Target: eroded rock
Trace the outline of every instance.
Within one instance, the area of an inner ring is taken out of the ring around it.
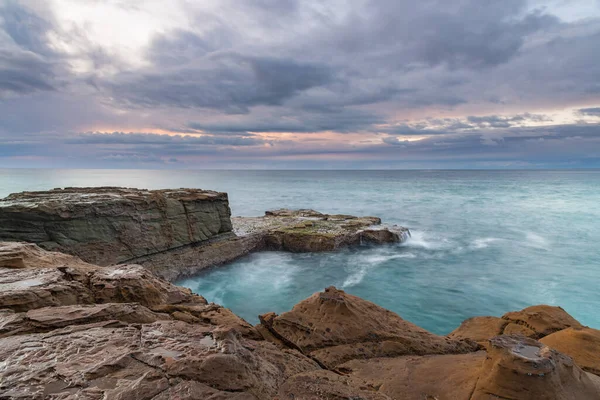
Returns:
[[[600,331],[586,327],[576,327],[562,330],[549,335],[541,339],[540,342],[564,354],[568,354],[582,369],[596,375],[600,375]]]
[[[397,315],[372,303],[346,293],[331,286],[323,292],[317,293],[294,306],[292,310],[278,316],[272,313],[261,316],[261,323],[277,338],[287,344],[300,350],[330,368],[352,359],[360,359],[380,357],[389,357],[410,354],[435,354],[462,353],[474,351],[479,347],[473,341],[459,341],[435,335],[402,319]]]

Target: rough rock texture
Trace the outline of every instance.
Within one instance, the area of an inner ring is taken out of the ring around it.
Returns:
[[[382,226],[379,218],[324,214],[311,210],[283,210],[267,211],[264,217],[238,217],[232,219],[227,194],[196,189],[145,190],[110,187],[97,188],[70,188],[39,192],[26,192],[13,194],[0,201],[0,240],[32,242],[45,249],[75,255],[88,262],[103,266],[125,263],[142,265],[157,275],[170,281],[192,275],[205,268],[225,264],[255,251],[278,250],[297,252],[332,251],[344,246],[366,243],[390,243],[404,241],[410,234],[407,228]],[[7,263],[14,264],[9,255],[0,254],[0,266]]]
[[[278,339],[310,356],[325,366],[330,368],[352,359],[359,359],[396,356],[410,354],[435,354],[462,353],[474,351],[479,347],[472,341],[458,341],[435,335],[402,319],[397,315],[370,302],[348,294],[331,286],[323,292],[318,293],[299,303],[290,311],[277,316],[273,313],[260,316],[261,323]]]
[[[584,327],[558,307],[538,306],[507,314],[508,318],[478,318],[466,321],[461,327],[466,340],[458,340],[434,335],[369,302],[333,288],[315,294],[280,316],[271,313],[261,316],[262,323],[255,328],[226,309],[159,278],[137,264],[100,267],[63,254],[45,251],[32,244],[0,242],[0,260],[6,260],[0,268],[0,399],[40,399],[69,400],[134,399],[147,400],[194,399],[229,400],[274,399],[419,400],[591,400],[600,398],[600,377],[588,372],[598,372],[598,331]],[[484,348],[467,339],[510,327],[524,327],[536,335],[554,332],[541,339],[544,343],[517,334],[492,337]]]
[[[572,357],[576,364],[586,371],[600,376],[600,331],[586,327],[578,327],[564,329],[549,335],[541,339],[540,342],[562,353],[567,354]]]
[[[144,266],[163,278],[171,281],[194,274],[205,268],[230,262],[253,252],[271,250],[297,252],[313,252],[332,251],[346,246],[364,243],[380,244],[401,242],[407,239],[410,234],[407,228],[396,226],[384,226],[378,217],[357,217],[345,215],[333,215],[323,214],[313,210],[281,210],[267,211],[263,217],[235,217],[231,219],[235,236],[210,241],[197,245],[187,246],[167,252],[139,258],[132,261]]]
[[[160,190],[152,191],[109,187],[99,188],[70,188],[39,192],[26,192],[13,194],[0,201],[0,240],[23,241],[36,243],[45,249],[59,251],[79,256],[85,261],[100,265],[110,265],[124,262],[133,258],[164,251],[193,243],[204,241],[232,231],[227,194],[194,189]]]
[[[521,336],[499,336],[491,339],[488,351],[457,355],[438,355],[419,357],[404,357],[364,360],[353,360],[338,367],[346,374],[350,386],[356,388],[370,388],[393,399],[414,400],[460,400],[485,400],[500,399],[523,400],[543,400],[558,399],[563,400],[596,399],[600,398],[600,378],[582,371],[569,357],[559,353],[532,339]],[[310,372],[306,374],[314,379],[318,375]]]
[[[489,339],[498,335],[520,335],[536,339],[542,338],[552,333],[571,327],[582,328],[581,324],[560,307],[543,305],[529,307],[519,311],[507,313],[500,318],[487,316],[481,317],[474,317],[466,320],[455,330],[448,335],[449,338],[456,339],[471,339],[485,346],[487,345]]]
[[[251,326],[228,310],[214,304],[209,304],[201,297],[158,278],[140,266],[130,265],[104,268],[87,264],[73,257],[45,251],[30,244],[0,243],[0,253],[9,248],[22,256],[13,263],[18,267],[1,268],[0,313],[0,399],[169,399],[173,398],[254,399],[270,399],[288,378],[296,374],[320,368],[316,362],[292,349],[281,349],[266,340]]]

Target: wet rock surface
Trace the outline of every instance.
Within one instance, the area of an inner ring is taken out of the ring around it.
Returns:
[[[60,253],[46,251],[29,243],[0,243],[0,259],[11,260],[0,266],[0,399],[138,399],[145,400],[194,399],[262,399],[477,400],[508,399],[575,400],[600,398],[600,378],[597,374],[599,332],[582,326],[559,307],[535,306],[499,317],[479,317],[467,321],[448,337],[437,336],[376,305],[332,287],[311,296],[280,316],[272,313],[261,316],[261,323],[255,328],[229,310],[162,279],[139,265],[97,266]],[[532,337],[505,334],[509,325],[530,330]]]

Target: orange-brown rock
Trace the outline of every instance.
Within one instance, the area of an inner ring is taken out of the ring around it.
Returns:
[[[578,327],[574,328],[569,328],[556,332],[545,337],[539,341],[556,350],[573,358],[576,364],[586,371],[600,376],[600,331],[586,327]]]
[[[325,370],[314,371],[298,374],[289,379],[279,390],[278,400],[290,399],[309,400],[392,400],[387,395],[377,392],[376,388],[366,386],[360,387],[352,385],[352,381],[348,378],[339,374]]]
[[[510,312],[500,318],[491,316],[475,317],[466,320],[456,329],[448,335],[449,338],[456,339],[468,339],[473,340],[485,346],[490,338],[500,335],[520,335],[537,339],[542,338],[552,333],[571,327],[581,327],[581,324],[571,316],[563,308],[544,305],[538,305],[526,308],[520,311]]]
[[[491,339],[487,357],[482,367],[472,399],[477,400],[505,399],[524,400],[534,399],[539,400],[550,400],[559,399],[563,400],[596,399],[600,398],[600,378],[596,376],[585,372],[575,364],[571,358],[551,349],[543,344],[532,339],[519,336],[510,336],[504,335]]]
[[[526,308],[520,311],[506,313],[502,318],[508,321],[525,327],[534,332],[534,338],[540,338],[546,336],[557,331],[571,327],[581,327],[581,324],[560,307],[544,305],[539,305]]]
[[[600,398],[600,378],[583,371],[569,358],[530,338],[503,335],[492,339],[487,351],[456,355],[435,355],[419,357],[410,356],[364,360],[353,360],[337,367],[347,376],[349,386],[357,390],[361,388],[370,388],[393,399],[412,400],[487,400],[500,399],[523,400],[590,400]],[[314,372],[309,372],[304,375],[317,376]]]
[[[448,337],[456,340],[465,339],[469,339],[477,342],[483,345],[487,344],[488,340],[489,339],[498,335],[502,334],[508,322],[502,318],[487,316],[481,317],[472,317],[462,322],[460,326],[449,334]]]
[[[338,367],[347,375],[351,386],[357,388],[362,387],[371,389],[392,399],[413,400],[469,400],[473,392],[486,355],[484,351],[465,354],[450,355],[406,356],[391,358],[381,358],[366,360],[352,360]]]
[[[397,356],[407,354],[432,354],[463,353],[476,350],[477,346],[473,341],[459,341],[435,335],[402,319],[397,315],[370,302],[348,294],[333,287],[329,287],[324,292],[318,293],[299,303],[290,311],[277,316],[271,313],[261,317],[261,322],[275,337],[319,361],[329,368],[352,359]]]
[[[286,380],[295,375],[320,368],[317,363],[296,350],[279,347],[265,340],[253,327],[230,311],[216,304],[209,304],[201,297],[153,276],[150,272],[137,265],[102,267],[86,264],[72,257],[62,258],[31,245],[10,244],[10,248],[21,255],[14,268],[1,268],[0,317],[0,398],[14,399],[168,399],[172,398],[253,399],[272,399]],[[7,246],[0,242],[0,251]]]

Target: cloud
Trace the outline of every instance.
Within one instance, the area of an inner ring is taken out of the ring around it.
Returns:
[[[217,161],[221,157],[248,165],[286,159],[355,157],[379,165],[379,157],[393,164],[399,158],[423,162],[439,160],[510,162],[548,162],[544,157],[590,160],[592,150],[597,151],[597,128],[580,124],[577,118],[599,116],[597,108],[583,108],[566,118],[564,125],[551,125],[553,118],[563,123],[564,110],[578,109],[583,104],[597,104],[600,91],[600,16],[581,1],[570,2],[569,11],[559,2],[452,0],[374,0],[321,2],[314,0],[224,0],[217,2],[175,2],[167,7],[161,2],[124,0],[104,2],[5,0],[0,6],[0,154],[5,159],[28,156],[76,159],[84,167],[90,159],[107,166],[125,159],[163,166],[171,157],[179,163],[194,163],[193,157]],[[121,35],[103,28],[118,21],[130,21]],[[151,132],[170,132],[182,135],[158,135]]]
[[[579,109],[578,112],[583,115],[592,116],[599,116],[600,118],[600,107],[596,107],[594,108],[589,108]]]

